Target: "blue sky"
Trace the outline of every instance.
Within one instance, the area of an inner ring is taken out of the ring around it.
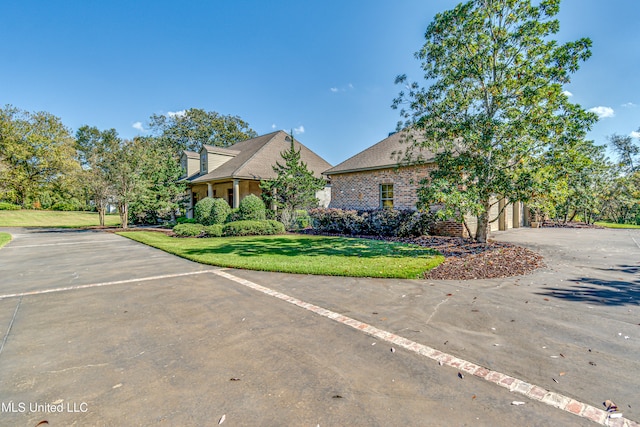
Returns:
[[[460,1],[444,0],[323,0],[295,1],[203,0],[179,1],[3,0],[0,4],[0,105],[10,104],[27,111],[49,111],[74,130],[85,124],[103,129],[114,128],[126,139],[145,132],[149,116],[196,108],[242,117],[261,135],[275,129],[294,130],[299,140],[334,165],[379,141],[395,129],[399,116],[389,107],[401,88],[393,84],[396,75],[406,73],[411,80],[421,78],[418,61],[412,55],[424,44],[423,32],[436,13],[453,7]],[[640,9],[639,0],[565,0],[561,3],[559,40],[564,42],[587,36],[593,40],[592,58],[585,62],[566,88],[572,95],[571,100],[587,109],[597,108],[602,117],[588,136],[602,146],[613,133],[628,135],[640,129],[640,32],[637,25]]]

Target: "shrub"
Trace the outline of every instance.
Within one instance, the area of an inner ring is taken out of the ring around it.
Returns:
[[[293,219],[296,229],[305,229],[311,227],[311,218],[309,214],[306,210],[295,210]]]
[[[214,203],[214,199],[209,197],[205,197],[197,202],[194,208],[194,216],[195,222],[200,224],[207,225],[213,224],[210,222],[211,210]]]
[[[21,208],[21,206],[6,202],[0,202],[0,210],[20,210]]]
[[[193,218],[188,218],[183,216],[181,217],[176,218],[176,223],[179,224],[192,224],[196,223],[196,220]]]
[[[197,237],[202,235],[205,231],[205,227],[200,224],[190,224],[187,223],[183,224],[179,224],[173,227],[173,231],[177,236],[184,237]]]
[[[224,225],[223,232],[224,236],[237,236],[260,235],[273,235],[285,233],[285,228],[283,224],[277,221],[271,220],[254,221],[248,220],[241,220],[228,223]]]
[[[256,220],[260,221],[266,219],[266,208],[264,203],[262,199],[252,194],[250,194],[243,198],[240,202],[238,210],[240,220]]]
[[[225,223],[237,221],[241,220],[238,208],[232,208],[229,212],[226,219],[225,218]]]
[[[433,214],[408,210],[380,209],[359,212],[352,210],[330,209],[318,208],[308,211],[315,229],[323,232],[353,235],[357,234],[381,236],[396,236],[407,237],[427,234],[434,224]]]
[[[221,198],[213,198],[213,204],[210,211],[210,221],[207,225],[220,224],[224,224],[232,211],[232,210],[227,201]]]
[[[75,211],[80,210],[78,206],[70,202],[58,202],[51,206],[51,210],[58,211]]]
[[[223,236],[223,225],[221,224],[213,224],[215,225],[204,226],[204,229],[205,237],[219,237]]]

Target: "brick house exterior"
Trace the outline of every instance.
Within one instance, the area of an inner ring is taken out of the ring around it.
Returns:
[[[387,138],[350,158],[336,166],[323,172],[331,180],[331,201],[329,207],[343,209],[368,210],[389,207],[396,209],[415,209],[418,201],[417,192],[421,179],[428,178],[431,170],[436,167],[433,154],[425,151],[420,153],[423,164],[419,165],[403,166],[399,159],[406,152],[407,144],[403,141],[407,138],[405,133],[394,133]],[[504,200],[499,201],[496,199],[491,211],[491,219],[499,216],[499,220],[490,224],[493,231],[522,226],[521,203],[510,204]],[[439,235],[462,236],[469,236],[463,224],[451,221],[437,223],[435,231]],[[468,217],[466,221],[473,233],[477,225],[475,217]],[[500,216],[498,211],[504,207]]]

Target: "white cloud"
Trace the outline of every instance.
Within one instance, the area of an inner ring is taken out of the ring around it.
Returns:
[[[178,117],[182,117],[186,114],[186,110],[179,110],[181,111],[173,112],[167,112],[167,114],[166,115],[171,118]]]
[[[630,134],[630,135],[632,138],[636,138],[640,139],[640,131],[632,131]]]
[[[348,86],[349,89],[354,89],[354,87],[352,83],[349,83]]]
[[[271,125],[271,128],[275,130],[277,127],[275,123]]]
[[[574,96],[573,95],[570,91],[566,90],[562,92],[565,96],[570,97]]]
[[[338,88],[334,87],[333,87],[329,89],[332,90],[330,91],[334,93],[338,92]]]
[[[609,107],[601,106],[597,106],[599,107],[594,107],[588,110],[590,112],[596,113],[597,114],[599,118],[605,118],[614,117],[615,113],[613,109]]]
[[[137,130],[141,132],[145,132],[145,130],[142,123],[138,121],[138,122],[133,123],[132,127]]]
[[[296,134],[303,134],[305,131],[304,125],[303,127],[302,125],[298,127],[293,129]]]
[[[627,102],[627,103],[620,105],[625,108],[630,108],[637,107],[637,105],[632,102]]]

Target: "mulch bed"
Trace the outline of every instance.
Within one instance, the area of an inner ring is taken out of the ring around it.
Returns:
[[[426,273],[424,279],[445,280],[462,280],[500,278],[529,274],[535,270],[545,266],[542,256],[528,249],[510,243],[490,241],[485,244],[477,243],[472,240],[458,237],[424,236],[413,238],[406,238],[371,236],[350,236],[353,237],[374,239],[416,244],[437,250],[447,258],[442,264]],[[316,233],[312,231],[308,234],[319,234],[328,235],[325,233]]]

